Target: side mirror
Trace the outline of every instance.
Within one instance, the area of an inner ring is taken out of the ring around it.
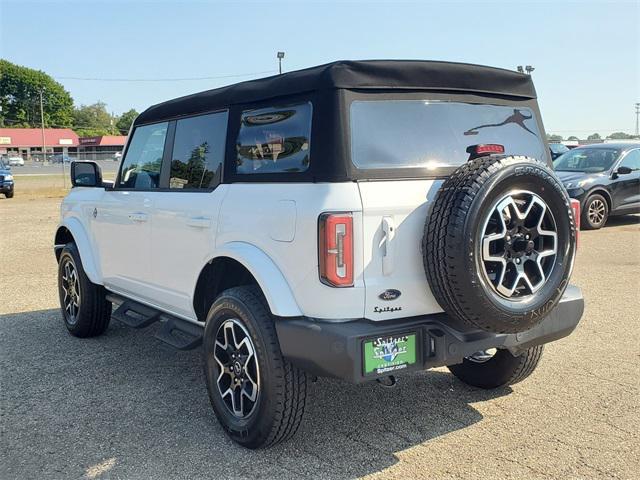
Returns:
[[[632,173],[633,170],[629,167],[623,166],[619,166],[616,171],[617,174],[619,175],[623,175]]]
[[[73,187],[101,187],[103,186],[101,170],[97,163],[93,162],[87,162],[84,161],[80,162],[71,162],[71,179]]]

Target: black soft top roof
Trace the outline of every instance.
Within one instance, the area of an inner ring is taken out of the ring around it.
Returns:
[[[182,97],[155,105],[149,108],[138,117],[135,124],[148,123],[185,115],[214,110],[241,103],[253,103],[272,98],[314,91],[336,89],[378,89],[431,90],[490,94],[531,99],[536,98],[536,93],[530,76],[513,71],[478,65],[448,62],[407,60],[371,60],[367,61],[340,61],[274,76],[243,82]]]

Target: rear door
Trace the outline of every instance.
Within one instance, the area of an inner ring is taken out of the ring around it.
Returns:
[[[469,159],[468,147],[480,144],[498,144],[503,146],[506,154],[525,155],[547,161],[546,147],[539,132],[538,123],[532,108],[503,105],[398,98],[389,100],[354,100],[350,106],[351,157],[361,179],[358,184],[363,208],[363,231],[364,281],[366,289],[365,316],[373,321],[435,313],[443,311],[431,294],[424,269],[421,246],[425,224],[431,207],[446,174]]]
[[[168,180],[170,189],[159,194],[153,208],[151,234],[151,279],[149,287],[152,291],[153,303],[180,316],[195,319],[192,302],[195,284],[214,247],[219,211],[227,186],[220,184],[226,137],[228,112],[224,111],[176,120],[175,135],[171,152]]]

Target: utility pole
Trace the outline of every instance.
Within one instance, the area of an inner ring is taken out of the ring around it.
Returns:
[[[43,165],[45,165],[46,159],[45,151],[46,151],[45,128],[44,124],[43,101],[43,89],[40,89],[39,93],[40,95],[40,105],[41,121],[42,141],[42,145]]]
[[[279,63],[279,74],[282,74],[282,60],[284,57],[286,52],[280,51],[277,52],[277,56]]]
[[[635,103],[636,122],[635,133],[636,136],[640,136],[640,126],[639,122],[640,114],[640,103]]]

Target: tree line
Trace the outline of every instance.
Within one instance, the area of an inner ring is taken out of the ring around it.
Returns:
[[[605,137],[606,139],[617,140],[621,140],[638,139],[639,137],[622,132],[615,132]],[[575,136],[570,136],[566,139],[562,136],[557,134],[547,134],[547,142],[558,142],[566,140],[568,141],[579,141],[580,139]],[[587,136],[586,140],[591,141],[596,141],[604,139],[597,133]]]
[[[134,108],[118,116],[113,115],[107,111],[106,104],[99,101],[94,104],[76,106],[69,92],[58,82],[44,72],[14,64],[0,58],[0,127],[27,128],[40,128],[43,122],[46,128],[71,128],[81,137],[108,135],[126,135],[138,113]],[[40,110],[40,97],[42,93],[43,116]]]

